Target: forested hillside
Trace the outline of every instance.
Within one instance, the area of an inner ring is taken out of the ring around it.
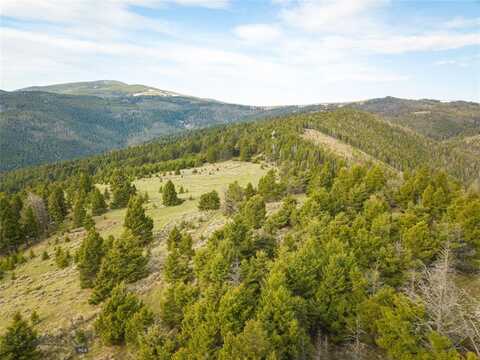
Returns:
[[[0,92],[0,171],[82,157],[147,141],[151,139],[180,131],[205,127],[289,112],[298,111],[296,107],[269,109],[231,104],[191,97],[177,96],[172,93],[165,92],[160,95],[159,90],[151,94],[147,89],[127,84],[96,88],[92,85],[83,91],[75,84],[60,86],[60,94],[40,91],[36,88],[26,91]],[[125,87],[130,90],[121,91]]]
[[[103,180],[113,169],[121,167],[128,173],[136,176],[145,175],[162,170],[158,160],[179,159],[183,162],[188,158],[191,165],[199,158],[195,154],[201,147],[210,146],[209,153],[210,159],[224,158],[242,152],[248,153],[259,146],[257,142],[268,148],[273,139],[267,139],[270,144],[264,144],[266,140],[256,139],[252,136],[247,136],[240,141],[240,134],[252,132],[270,127],[272,132],[282,128],[291,129],[299,139],[307,128],[316,129],[326,134],[339,139],[400,171],[411,170],[423,165],[441,169],[467,184],[477,182],[479,178],[480,160],[475,154],[437,142],[398,126],[393,126],[375,116],[365,112],[344,108],[332,111],[312,112],[280,117],[269,120],[252,123],[218,127],[211,130],[197,131],[191,133],[181,134],[140,146],[136,146],[106,154],[81,160],[17,170],[3,175],[0,190],[6,191],[17,190],[42,181],[46,178],[54,180],[64,180],[86,169],[99,180]]]
[[[331,112],[310,113],[202,130],[86,159],[16,171],[3,175],[0,202],[0,233],[1,271],[0,290],[9,296],[2,300],[18,313],[0,319],[5,331],[0,337],[0,353],[14,358],[77,357],[81,351],[91,358],[113,357],[142,359],[368,359],[475,360],[480,358],[480,304],[478,300],[480,260],[480,194],[473,188],[467,189],[463,183],[474,180],[476,161],[463,170],[456,154],[442,153],[431,140],[400,127],[395,127],[366,112],[341,108]],[[378,162],[360,165],[346,161],[332,150],[321,147],[303,136],[308,129],[315,129],[362,150]],[[53,332],[50,325],[59,321],[46,307],[53,303],[76,317]],[[43,271],[41,280],[54,277],[65,283],[65,293],[51,285],[31,288],[36,271]],[[219,185],[231,166],[238,166],[237,179],[219,192]],[[18,293],[36,301],[14,302]],[[173,221],[165,227],[165,216]]]
[[[480,104],[471,102],[460,101],[444,102],[426,99],[422,100],[409,100],[389,97],[350,104],[350,106],[380,115],[385,119],[395,124],[404,126],[433,139],[439,140],[443,140],[455,137],[461,137],[477,135],[480,133]]]
[[[223,103],[218,101],[197,98],[142,85],[131,85],[116,81],[105,80],[100,81],[62,84],[27,88],[14,92],[0,92],[0,172],[34,165],[78,158],[145,142],[155,138],[187,130],[240,121],[251,120],[288,114],[324,111],[346,107],[365,110],[395,125],[399,125],[431,140],[428,146],[432,146],[439,152],[454,152],[459,161],[464,162],[465,146],[447,146],[443,151],[437,142],[477,136],[480,132],[480,104],[461,102],[444,103],[434,100],[407,100],[388,97],[363,102],[340,104],[319,104],[304,106],[258,107]],[[391,159],[395,161],[412,162],[408,160]],[[353,124],[359,130],[362,124]],[[450,158],[442,154],[441,159]]]

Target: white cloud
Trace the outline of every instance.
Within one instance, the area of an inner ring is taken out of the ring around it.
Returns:
[[[196,6],[209,8],[216,9],[220,9],[228,7],[230,3],[230,0],[165,0],[165,1],[185,6]]]
[[[445,27],[447,28],[454,29],[471,28],[475,28],[477,29],[477,31],[480,26],[480,17],[474,18],[456,17],[451,20],[447,22],[446,21]]]
[[[235,35],[239,37],[242,40],[253,43],[265,43],[270,42],[277,39],[281,36],[281,32],[278,27],[273,25],[263,24],[249,24],[236,27],[234,30]]]
[[[284,8],[280,14],[281,18],[289,25],[309,32],[318,32],[361,31],[365,27],[369,28],[371,25],[368,12],[386,3],[386,0],[321,0],[317,1],[301,1],[293,6]]]
[[[390,57],[405,53],[454,49],[479,44],[479,37],[475,32],[448,30],[442,26],[443,31],[415,29],[415,34],[410,30],[392,28],[382,22],[376,11],[388,2],[381,0],[354,0],[324,1],[274,0],[279,14],[269,22],[240,25],[229,31],[204,34],[179,27],[173,23],[140,15],[132,10],[132,6],[162,9],[172,5],[185,6],[200,6],[213,9],[221,9],[231,5],[228,0],[82,0],[69,2],[69,7],[61,0],[0,0],[2,15],[15,19],[21,26],[5,25],[0,28],[0,88],[11,89],[39,84],[100,79],[114,79],[134,83],[141,83],[182,93],[234,102],[264,105],[353,100],[366,97],[386,95],[385,89],[395,89],[407,86],[410,75],[397,68],[377,64],[373,56],[384,55]]]

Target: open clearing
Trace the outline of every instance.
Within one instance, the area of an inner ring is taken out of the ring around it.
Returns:
[[[161,281],[160,271],[165,255],[165,238],[173,225],[184,222],[197,243],[226,222],[220,211],[199,212],[197,208],[198,200],[201,194],[216,189],[222,199],[229,184],[236,181],[243,187],[250,181],[255,187],[259,180],[268,170],[268,166],[238,161],[228,161],[222,163],[210,164],[194,169],[183,170],[181,175],[167,174],[157,174],[149,178],[140,179],[134,182],[140,194],[148,193],[149,201],[145,207],[149,216],[154,220],[154,242],[151,250],[150,275],[133,286],[146,302],[154,307],[158,303],[161,292]],[[0,333],[2,333],[16,311],[20,311],[24,316],[29,317],[32,311],[36,310],[42,321],[36,326],[40,334],[46,334],[51,339],[83,324],[90,325],[99,308],[87,303],[91,290],[81,289],[76,268],[73,264],[62,270],[57,267],[54,260],[54,247],[60,246],[74,254],[85,234],[83,230],[78,229],[68,232],[69,242],[65,242],[65,236],[56,235],[44,240],[32,248],[36,256],[31,260],[26,252],[27,263],[17,266],[13,280],[10,272],[0,283]],[[112,210],[95,219],[97,229],[104,236],[112,235],[117,236],[121,234],[126,209]],[[187,192],[178,196],[185,200],[181,205],[167,208],[162,206],[162,198],[159,188],[169,179],[173,181],[178,191],[181,185]],[[47,260],[41,260],[42,251],[47,251],[51,257]],[[91,350],[87,358],[100,355]],[[59,342],[56,346],[67,346]]]
[[[368,163],[379,164],[394,172],[398,172],[398,170],[368,154],[346,143],[331,136],[325,134],[317,130],[311,129],[305,129],[303,136],[303,139],[310,141],[326,150],[343,158],[349,163],[361,163],[363,164]]]

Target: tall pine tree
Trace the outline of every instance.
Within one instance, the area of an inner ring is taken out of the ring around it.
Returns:
[[[130,198],[127,211],[124,222],[124,227],[130,230],[135,237],[137,237],[141,244],[141,245],[145,245],[151,242],[153,237],[152,228],[153,230],[153,221],[150,217],[146,216],[145,211],[143,207],[143,202],[142,198],[138,196],[135,196]]]

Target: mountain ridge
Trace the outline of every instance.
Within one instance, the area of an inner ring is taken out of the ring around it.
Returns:
[[[466,101],[445,102],[429,99],[414,100],[397,98],[392,96],[356,102],[334,103],[320,103],[308,105],[266,106],[254,106],[234,104],[191,96],[140,84],[129,84],[114,80],[99,80],[90,82],[79,82],[29,87],[10,92],[0,90],[0,171],[7,171],[22,167],[78,158],[145,142],[161,136],[172,134],[182,131],[241,121],[247,121],[290,114],[324,111],[347,107],[372,113],[393,125],[402,127],[436,141],[460,144],[456,148],[463,152],[469,143],[463,144],[462,138],[480,135],[480,104]]]

